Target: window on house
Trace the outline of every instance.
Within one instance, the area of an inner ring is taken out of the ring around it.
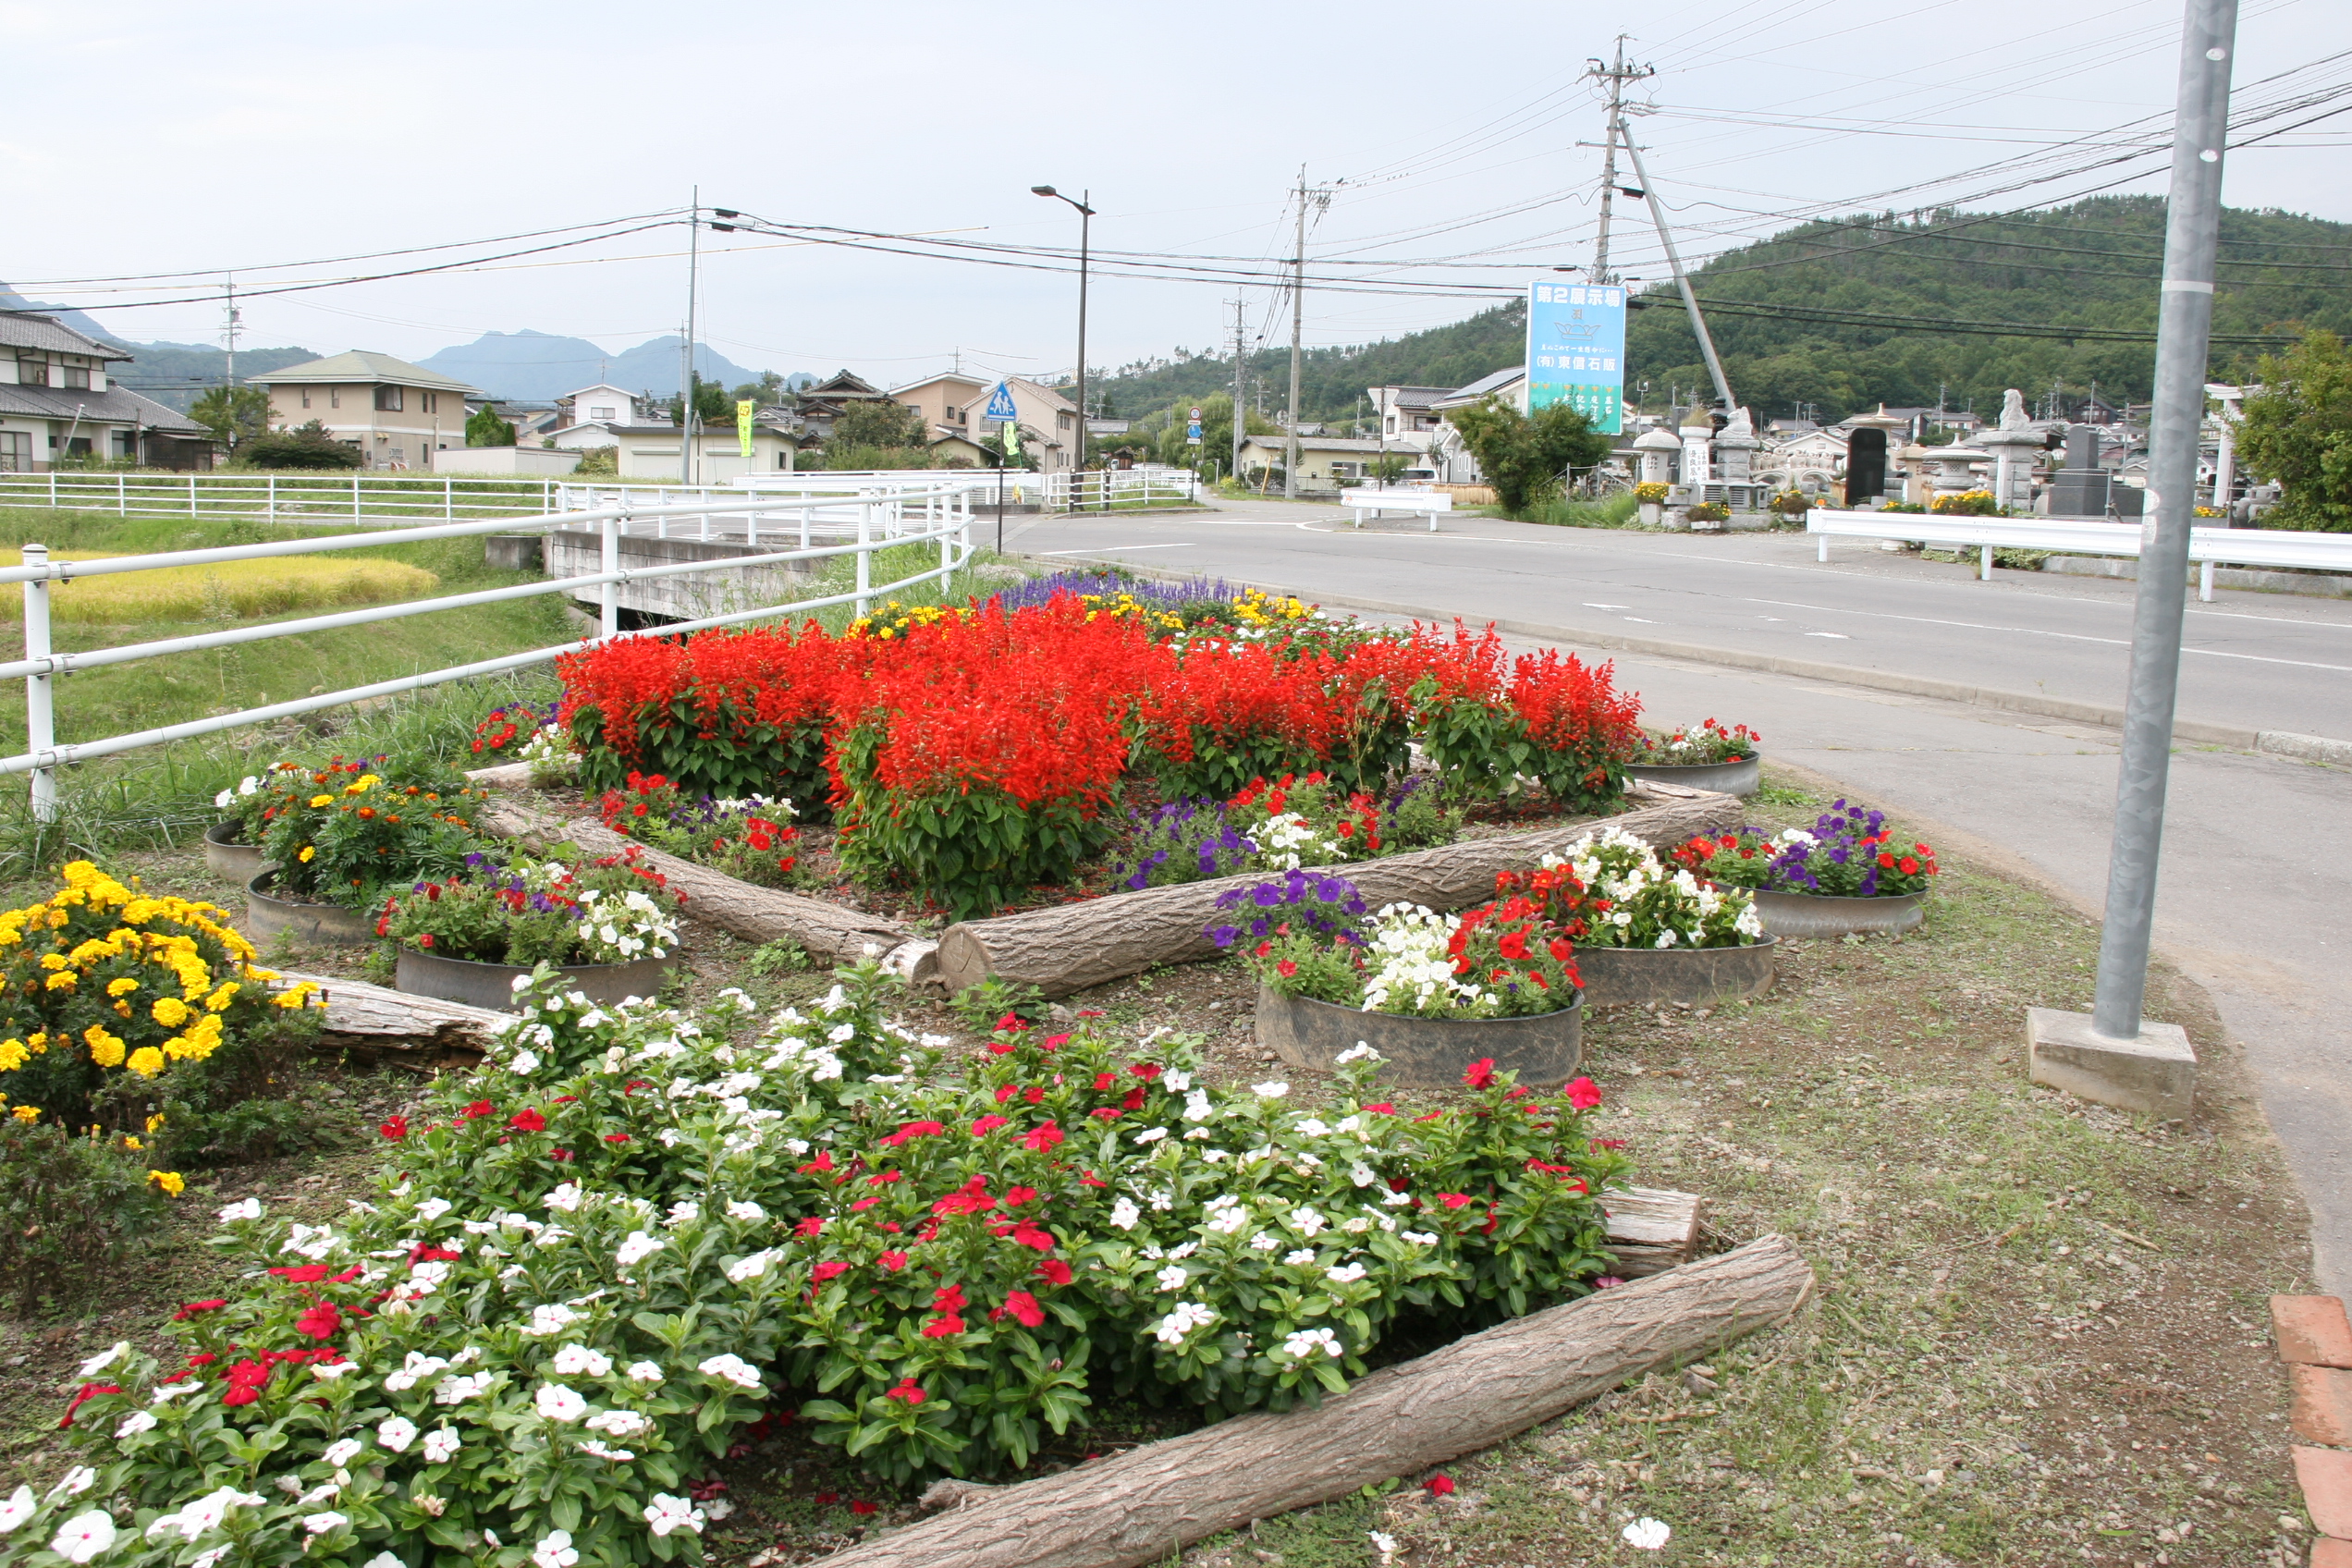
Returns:
[[[63,369],[63,386],[65,389],[86,390],[91,387],[91,372],[87,366],[78,365],[65,365]]]
[[[340,397],[339,388],[330,388],[329,394],[331,409],[340,409]]]
[[[596,406],[590,410],[590,419],[596,422],[608,422],[616,419],[616,409],[608,406]]]
[[[300,391],[300,407],[307,410],[312,407],[312,398],[310,390],[306,387]]]
[[[18,378],[20,385],[44,386],[48,386],[48,370],[46,359],[40,357],[20,355],[18,360]]]
[[[401,411],[404,407],[403,388],[397,386],[379,386],[374,390],[374,407],[380,411]]]
[[[422,394],[422,411],[428,413],[437,412],[437,393],[426,391]]]
[[[1057,413],[1057,428],[1060,430],[1069,430],[1072,424],[1072,415],[1069,412],[1065,411]]]
[[[135,431],[126,429],[114,432],[115,456],[119,459],[129,459],[136,456],[137,439]]]
[[[30,435],[22,432],[0,431],[0,472],[21,472],[30,471],[31,462],[31,444]]]

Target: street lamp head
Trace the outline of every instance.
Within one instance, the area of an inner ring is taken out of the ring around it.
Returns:
[[[1037,185],[1031,188],[1034,194],[1043,197],[1054,197],[1060,194],[1053,185]]]

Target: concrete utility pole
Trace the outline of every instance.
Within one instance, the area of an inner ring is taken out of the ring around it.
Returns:
[[[690,485],[693,483],[692,441],[695,418],[693,375],[693,346],[698,276],[698,244],[700,227],[699,187],[693,186],[690,216],[690,257],[688,301],[681,343],[680,396],[680,483]]]
[[[2221,193],[2237,0],[2187,0],[2183,35],[2160,310],[2147,506],[2152,516],[2143,530],[2113,844],[2092,1023],[2097,1035],[2127,1042],[2140,1035],[2185,615],[2185,582],[2194,510],[2212,311]]]
[[[1297,472],[1300,458],[1299,407],[1301,399],[1304,273],[1307,212],[1310,200],[1320,209],[1328,207],[1330,192],[1305,187],[1303,165],[1296,193],[1298,204],[1292,325],[1291,349],[1288,427],[1285,463],[1285,499],[1296,498]]]
[[[1725,374],[1671,235],[1663,207],[1642,163],[1632,135],[1620,119],[1617,131],[1622,134],[1677,284],[1683,297],[1704,359],[1726,414],[1734,408]]]
[[[1617,187],[1616,162],[1617,140],[1624,83],[1655,75],[1654,66],[1627,67],[1623,47],[1628,35],[1617,36],[1614,63],[1605,67],[1598,58],[1589,58],[1586,79],[1607,80],[1609,93],[1604,163],[1594,262],[1590,281],[1597,284],[1613,284],[1616,280],[1609,271],[1609,250],[1613,200]]]
[[[233,275],[228,275],[226,283],[226,384],[232,396],[237,385],[236,363],[237,343],[241,314],[235,302]],[[231,430],[235,430],[233,395],[230,406],[232,412]]]
[[[1231,465],[1229,476],[1239,478],[1245,422],[1244,300],[1237,299],[1231,301],[1233,311],[1234,373]]]

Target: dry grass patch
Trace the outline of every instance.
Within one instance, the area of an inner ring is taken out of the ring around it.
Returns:
[[[297,555],[71,579],[51,587],[52,615],[57,620],[107,625],[252,619],[327,606],[357,606],[419,597],[439,586],[440,577],[421,568],[388,559]],[[21,620],[21,594],[0,594],[0,619]],[[69,550],[53,558],[80,561],[116,558],[124,552]]]

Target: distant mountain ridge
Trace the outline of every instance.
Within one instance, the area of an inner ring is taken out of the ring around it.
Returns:
[[[513,333],[491,332],[468,344],[451,347],[414,362],[464,382],[503,400],[547,401],[599,382],[665,397],[678,391],[680,339],[677,334],[659,337],[615,354],[584,338],[551,335],[526,329]],[[704,342],[695,349],[695,373],[704,379],[730,387],[760,379],[761,372],[736,364]],[[786,378],[800,384],[814,378],[802,371]]]

